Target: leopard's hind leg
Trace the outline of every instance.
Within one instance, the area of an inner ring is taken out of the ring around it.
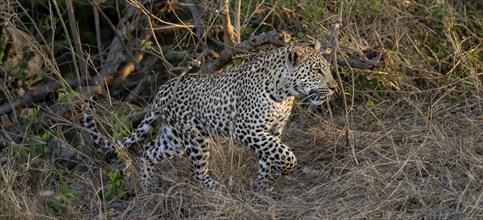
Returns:
[[[183,144],[187,155],[190,161],[192,167],[194,178],[198,183],[206,189],[211,190],[217,190],[220,186],[218,182],[214,181],[208,172],[210,140],[211,142],[211,138],[207,135],[202,135],[201,132],[195,129],[186,129],[183,134]]]
[[[168,126],[163,126],[158,136],[155,140],[148,143],[144,145],[142,154],[141,159],[141,185],[146,192],[148,188],[152,179],[152,174],[155,165],[165,159],[173,157],[177,155],[182,155],[184,152],[181,146],[180,138],[178,137],[179,133],[175,129]]]

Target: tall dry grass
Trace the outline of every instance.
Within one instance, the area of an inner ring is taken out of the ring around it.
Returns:
[[[299,219],[367,218],[380,219],[483,219],[483,138],[482,81],[483,65],[481,57],[483,25],[480,1],[374,1],[348,1],[351,13],[343,19],[345,26],[341,31],[341,44],[350,46],[352,50],[341,50],[346,56],[361,53],[366,49],[380,48],[390,54],[384,64],[370,70],[341,69],[349,102],[349,147],[343,130],[348,126],[339,100],[332,101],[328,108],[298,105],[283,137],[284,142],[294,150],[299,162],[298,169],[288,176],[278,177],[271,192],[259,193],[254,190],[257,168],[257,156],[240,148],[237,144],[222,138],[215,140],[210,165],[213,177],[225,186],[218,192],[208,192],[193,184],[187,158],[178,158],[159,165],[156,180],[159,187],[148,193],[142,193],[138,186],[136,153],[124,151],[119,159],[96,150],[87,140],[79,122],[65,120],[51,128],[25,127],[21,141],[3,140],[6,146],[0,147],[0,158],[8,158],[0,166],[0,219],[92,219],[96,218],[115,219]],[[337,4],[307,1],[264,3],[271,13],[292,9],[303,18],[299,24],[307,36],[329,36],[332,16],[338,11]],[[107,202],[103,198],[112,182],[108,173],[122,170],[124,175],[122,187],[128,194]],[[106,128],[121,126],[112,122],[122,120],[115,109],[99,109],[107,114],[99,119]],[[46,130],[58,141],[40,137]],[[53,63],[50,72],[61,74]],[[75,153],[76,157],[64,157],[70,152]],[[133,165],[126,167],[127,160],[132,160]],[[42,56],[48,61],[50,56]]]

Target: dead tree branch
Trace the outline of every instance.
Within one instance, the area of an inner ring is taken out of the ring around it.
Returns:
[[[135,71],[136,67],[136,64],[140,63],[142,60],[144,56],[144,51],[138,51],[134,57],[134,60],[123,66],[119,72],[117,76],[112,82],[113,87],[118,87],[131,73]],[[155,34],[151,31],[146,31],[143,36],[142,39],[148,42],[151,37]]]
[[[224,34],[224,50],[232,50],[234,46],[234,29],[231,23],[229,8],[229,0],[220,0],[219,3],[221,17],[223,30]]]
[[[240,43],[241,41],[241,26],[240,22],[241,6],[241,0],[236,0],[235,3],[235,14],[234,18],[235,34],[236,34],[235,39],[237,43]]]
[[[28,92],[11,103],[6,103],[0,106],[0,114],[6,114],[10,112],[14,109],[18,107],[30,107],[34,105],[36,101],[42,99],[46,96],[55,92],[60,88],[69,86],[74,87],[76,86],[77,80],[65,80],[65,83],[55,82],[51,82],[44,85],[33,90]],[[67,85],[64,84],[67,83]]]
[[[115,33],[116,34],[109,47],[105,61],[102,65],[99,74],[94,77],[93,83],[90,87],[83,90],[81,94],[86,94],[89,96],[94,93],[102,93],[102,87],[107,84],[111,84],[115,87],[119,85],[126,78],[137,69],[144,56],[144,52],[140,51],[133,55],[130,49],[126,45],[129,39],[128,39],[138,27],[140,23],[145,24],[150,22],[149,16],[158,16],[158,13],[162,11],[160,7],[164,7],[164,3],[154,4],[151,8],[154,12],[148,12],[147,9],[138,3],[128,4],[126,9],[127,13],[121,20],[116,27],[112,24],[107,16],[102,10],[96,1],[91,1],[103,18],[108,22]],[[144,29],[142,40],[148,41],[154,34],[153,29]],[[126,54],[131,59],[126,64],[127,59]],[[163,62],[167,62],[164,59]]]
[[[349,58],[340,57],[336,56],[337,64],[342,66],[359,69],[370,69],[374,67],[382,61],[387,55],[385,52],[379,52],[377,56],[372,58],[371,59],[367,61],[363,61],[355,59]],[[331,58],[331,54],[325,54],[322,56],[328,60],[332,59]]]
[[[239,44],[232,50],[226,48],[222,50],[218,58],[209,63],[203,64],[199,72],[205,73],[209,73],[217,71],[224,67],[227,63],[231,61],[233,55],[240,53],[245,53],[253,50],[256,48],[266,44],[272,44],[278,46],[282,46],[287,44],[291,41],[291,37],[289,33],[285,32],[270,31],[268,32],[253,36]]]
[[[108,48],[107,56],[104,61],[101,65],[101,69],[97,75],[92,79],[93,84],[90,88],[84,89],[88,91],[81,92],[90,94],[93,90],[95,94],[96,93],[102,91],[102,86],[110,82],[114,78],[121,66],[126,60],[126,55],[131,58],[133,62],[135,59],[131,52],[125,44],[125,40],[128,34],[135,30],[134,24],[130,22],[135,17],[137,10],[129,5],[126,10],[127,12],[125,16],[120,20],[117,27],[111,22],[106,14],[102,10],[96,1],[91,0],[92,5],[97,8],[97,10],[108,24],[115,34],[115,36]]]

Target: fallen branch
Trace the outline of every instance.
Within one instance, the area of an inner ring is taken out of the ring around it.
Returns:
[[[70,79],[72,80],[65,80],[64,83],[56,82],[51,82],[41,86],[33,90],[26,93],[13,102],[11,103],[5,103],[0,106],[0,114],[5,114],[9,113],[14,109],[18,107],[30,107],[35,105],[35,101],[42,99],[46,96],[57,91],[59,88],[68,87],[73,87],[77,85],[77,80]]]
[[[39,100],[55,92],[60,88],[69,86],[75,88],[77,85],[75,80],[66,80],[66,83],[56,82],[51,82],[41,86],[25,94],[12,103],[5,103],[0,106],[0,114],[6,114],[12,112],[12,110],[18,107],[30,107],[35,105],[35,101]],[[359,69],[371,69],[377,65],[388,55],[381,51],[378,55],[367,61],[363,61],[351,58],[337,57],[337,64],[342,66]],[[214,69],[213,72],[222,68],[229,62],[230,62],[233,55],[228,58],[221,59],[221,55],[216,54],[214,51],[207,49],[196,58],[189,67],[191,70],[191,66],[198,66],[207,56],[215,58],[215,61],[203,64],[201,69],[203,70],[203,68],[210,70]],[[266,44],[265,39],[268,36],[273,36],[274,34],[269,32],[269,33],[259,35],[253,37],[252,41],[250,40],[245,41],[235,47],[237,52],[241,51],[246,52],[251,50],[264,44]],[[94,93],[102,93],[102,85],[91,85],[89,90],[80,91],[86,97],[87,97]],[[143,85],[149,85],[154,79],[150,79],[142,82]],[[330,54],[324,54],[325,59],[329,59]],[[132,67],[132,63],[128,63],[125,68]],[[110,79],[105,78],[106,82],[112,81]],[[278,46],[284,45],[279,42],[281,44],[274,44]],[[137,88],[135,94],[139,93]],[[280,41],[289,41],[285,39]],[[200,71],[204,73],[208,71]],[[133,97],[127,98],[132,99]]]
[[[126,38],[132,31],[136,30],[134,22],[128,22],[134,19],[137,12],[135,8],[130,5],[128,5],[126,10],[126,14],[118,23],[117,27],[110,21],[109,17],[105,14],[96,1],[91,0],[91,4],[96,7],[98,11],[107,23],[115,35],[108,48],[107,56],[104,61],[101,65],[101,69],[98,75],[93,81],[97,83],[94,84],[100,84],[99,81],[104,79],[110,75],[117,72],[121,64],[126,61],[126,57],[123,53],[123,51],[132,59],[130,60],[135,60],[133,55],[127,46],[124,42]]]
[[[132,53],[132,50],[127,47],[126,42],[128,41],[127,37],[132,35],[132,32],[135,32],[140,23],[146,23],[150,24],[149,16],[158,16],[162,7],[165,7],[165,2],[159,2],[152,5],[151,9],[154,13],[146,11],[147,9],[139,3],[133,2],[127,5],[126,14],[118,24],[116,28],[110,21],[97,3],[98,2],[92,0],[91,4],[96,7],[114,32],[115,36],[110,45],[109,50],[99,73],[91,79],[92,84],[87,88],[82,88],[80,92],[85,98],[97,93],[103,93],[103,87],[108,84],[113,85],[113,87],[119,86],[122,82],[127,77],[138,68],[140,63],[144,57],[144,51],[139,51],[135,54]],[[153,30],[149,29],[145,29],[143,35],[142,40],[149,41],[154,34]],[[131,60],[127,60],[126,53]],[[168,61],[162,59],[165,63]]]
[[[377,65],[383,59],[388,55],[383,52],[381,52],[375,57],[374,57],[367,61],[363,61],[351,58],[337,57],[339,56],[336,57],[337,63],[338,65],[359,69],[371,69]],[[329,60],[331,55],[329,54],[325,54],[322,56],[328,60]]]
[[[234,51],[226,48],[221,51],[218,58],[209,63],[206,63],[201,66],[200,72],[205,73],[209,73],[217,71],[224,67],[228,63],[232,60],[232,57],[236,54],[241,53],[245,53],[253,50],[256,48],[266,44],[272,44],[278,46],[282,46],[288,44],[291,40],[290,34],[284,31],[279,32],[275,31],[268,32],[253,36],[239,44],[234,47]]]

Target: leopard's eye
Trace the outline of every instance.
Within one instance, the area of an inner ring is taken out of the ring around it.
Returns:
[[[326,67],[327,68],[318,68],[318,73],[324,76],[327,74],[325,73],[330,73],[330,69]]]
[[[323,76],[324,74],[324,72],[322,68],[317,68],[313,70],[315,71],[314,72],[318,74]]]

